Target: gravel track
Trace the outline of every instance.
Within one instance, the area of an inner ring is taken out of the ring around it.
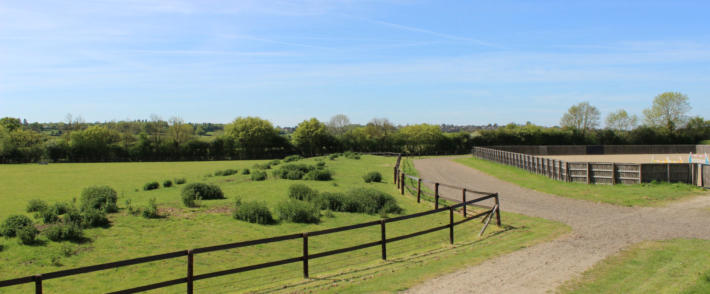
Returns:
[[[519,250],[503,256],[486,261],[481,264],[433,279],[409,289],[406,293],[550,293],[566,281],[574,278],[601,260],[634,243],[649,240],[660,240],[678,238],[691,238],[710,239],[710,199],[709,194],[675,202],[663,207],[624,207],[556,196],[527,189],[501,180],[477,170],[452,161],[448,158],[415,159],[414,163],[422,178],[484,191],[499,192],[502,210],[558,221],[567,224],[572,228],[572,232],[555,240]],[[442,197],[459,200],[461,192],[440,186]]]

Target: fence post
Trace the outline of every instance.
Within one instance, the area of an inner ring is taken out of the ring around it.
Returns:
[[[188,250],[187,253],[187,292],[188,294],[192,294],[193,292],[194,287],[193,283],[194,261],[194,255],[192,250]]]
[[[591,174],[590,163],[588,162],[586,162],[586,180],[587,184],[590,184],[591,180],[590,182]]]
[[[308,233],[306,232],[304,233],[303,234],[303,270],[304,278],[308,279],[309,277],[308,256]]]
[[[495,193],[495,198],[496,212],[496,218],[497,226],[499,227],[501,226],[500,207],[500,203],[498,193]]]
[[[435,183],[435,209],[438,209],[439,191],[439,182]]]
[[[667,163],[666,165],[667,169],[666,173],[667,177],[667,182],[671,183],[669,182],[671,182],[670,179],[670,163]]]
[[[381,239],[382,245],[381,243],[382,259],[385,260],[386,260],[386,233],[385,220],[383,219],[384,220],[380,220],[381,232]]]
[[[612,185],[615,185],[616,183],[616,177],[615,164],[613,161],[611,164],[611,173],[612,181]]]
[[[401,182],[400,187],[401,191],[401,195],[404,195],[405,185],[405,176],[404,172],[401,173],[400,182]]]
[[[393,170],[394,178],[394,183],[397,184],[397,167],[394,167],[394,172]]]
[[[463,210],[463,214],[465,218],[467,215],[466,198],[466,188],[462,189],[462,194]]]
[[[420,203],[421,195],[421,185],[422,181],[420,177],[418,180],[417,191],[417,203]]]
[[[43,293],[42,284],[42,275],[40,274],[34,276],[35,288],[35,293],[37,294],[41,294]]]
[[[569,167],[569,162],[565,162],[565,181],[570,183],[571,179]]]
[[[449,230],[450,240],[450,244],[453,244],[454,242],[454,211],[453,207],[450,207],[449,212],[450,210],[450,215],[449,213],[450,219]]]

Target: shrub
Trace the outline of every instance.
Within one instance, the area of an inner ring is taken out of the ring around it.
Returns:
[[[108,186],[92,186],[84,189],[81,194],[81,204],[82,210],[97,209],[103,210],[107,212],[113,212],[117,211],[117,194],[115,190]]]
[[[164,181],[163,182],[163,187],[165,188],[172,187],[173,183],[171,180],[166,180]]]
[[[316,163],[316,166],[320,168],[322,168],[326,166],[326,163],[322,161],[320,161]]]
[[[327,157],[331,160],[334,160],[340,156],[340,154],[336,153],[332,154],[331,154]]]
[[[65,215],[62,221],[66,224],[72,224],[78,226],[83,226],[83,217],[81,213],[78,209],[74,208],[68,210]]]
[[[265,224],[271,224],[275,222],[270,211],[265,203],[259,202],[245,202],[243,203],[238,203],[233,213],[233,217],[236,219],[252,223]]]
[[[153,182],[146,183],[143,187],[143,190],[147,191],[157,189],[160,187],[159,183],[157,181],[153,181]]]
[[[36,199],[34,199],[29,201],[26,210],[28,212],[38,212],[43,210],[47,208],[48,206],[46,202],[42,200]]]
[[[32,244],[34,243],[39,232],[34,226],[25,226],[20,228],[19,228],[16,233],[21,243],[27,245]]]
[[[354,159],[359,160],[360,158],[360,157],[359,153],[348,151],[344,153],[343,156],[350,159]]]
[[[281,162],[280,160],[276,159],[271,161],[268,164],[271,166],[275,166],[280,164]]]
[[[351,201],[349,201],[345,194],[337,192],[324,192],[320,193],[314,202],[315,205],[321,209],[336,211],[348,211],[347,207]]]
[[[357,203],[357,211],[350,211],[353,212],[362,212],[370,214],[374,214],[379,212],[382,210],[387,213],[401,213],[402,209],[397,204],[395,198],[388,194],[375,189],[367,188],[357,188],[347,192],[348,197],[353,201]]]
[[[300,179],[307,173],[315,169],[315,167],[304,164],[286,164],[275,170],[274,169],[273,175],[278,178],[296,180]],[[289,177],[289,173],[291,174]]]
[[[251,174],[251,180],[254,181],[262,181],[266,180],[267,176],[266,172],[257,170],[252,173]]]
[[[73,208],[73,205],[67,202],[58,202],[48,208],[52,210],[58,215],[62,215],[66,213]]]
[[[307,180],[323,181],[327,181],[332,179],[332,175],[330,171],[326,169],[317,169],[311,171],[304,175],[304,179]]]
[[[291,199],[280,202],[277,206],[277,209],[280,220],[298,223],[318,223],[320,220],[320,210],[314,205],[310,203]]]
[[[288,194],[289,198],[298,200],[309,201],[314,201],[318,196],[318,192],[315,190],[303,184],[294,184],[289,186],[288,190]]]
[[[149,201],[148,206],[144,209],[142,211],[142,216],[146,218],[158,218],[160,217],[158,213],[157,207],[156,200],[155,198],[150,198]]]
[[[246,175],[250,174],[250,170],[247,168],[246,168],[242,170],[241,174]]]
[[[363,176],[363,178],[366,183],[377,182],[381,182],[382,178],[382,176],[379,172],[373,171],[374,172],[370,172]]]
[[[60,219],[58,215],[56,214],[54,209],[46,208],[45,209],[36,213],[35,216],[36,219],[41,219],[44,224],[50,224],[58,222]]]
[[[83,238],[83,233],[82,228],[78,226],[73,224],[63,224],[51,226],[44,230],[43,234],[50,240],[56,242],[66,240],[79,240]]]
[[[183,203],[189,207],[195,207],[195,200],[223,199],[224,197],[223,193],[219,186],[211,184],[199,183],[191,183],[184,187],[181,194]]]
[[[326,192],[320,193],[309,189],[305,190],[302,186],[295,190],[292,197],[290,190],[289,198],[309,201],[321,209],[345,212],[374,214],[379,213],[401,213],[402,209],[397,204],[395,199],[390,195],[374,189],[365,189],[361,188],[351,190],[346,193],[333,192]],[[309,195],[307,196],[299,196],[301,195]]]
[[[81,225],[86,228],[93,227],[104,227],[109,226],[110,222],[107,217],[105,212],[100,210],[94,209],[90,209],[83,212],[81,216],[82,220]]]
[[[256,164],[253,166],[254,168],[260,170],[269,169],[272,167],[267,163],[263,163],[265,164]]]
[[[299,155],[289,155],[291,156],[287,156],[282,160],[285,162],[290,162],[297,161],[303,159],[303,157]]]
[[[236,169],[227,169],[223,171],[223,176],[228,176],[233,175],[238,173],[238,170]]]
[[[7,237],[15,237],[17,233],[21,228],[28,227],[33,227],[33,221],[28,217],[24,215],[12,215],[5,220],[0,227],[0,235]]]
[[[175,184],[180,185],[186,183],[186,179],[184,178],[178,178],[176,179],[175,180]]]

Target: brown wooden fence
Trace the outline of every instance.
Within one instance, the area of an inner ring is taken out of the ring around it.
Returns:
[[[495,214],[497,226],[501,226],[499,203],[499,197],[497,193],[484,193],[480,197],[445,207],[438,207],[438,202],[433,210],[375,221],[328,229],[239,242],[179,251],[96,265],[52,272],[0,281],[0,288],[29,283],[35,283],[35,293],[42,293],[43,283],[48,280],[117,268],[132,265],[183,257],[187,259],[186,276],[179,278],[128,289],[117,291],[110,293],[136,293],[181,284],[186,284],[186,292],[192,294],[194,281],[206,279],[276,266],[300,262],[302,263],[304,279],[309,277],[309,260],[377,246],[381,246],[381,256],[382,260],[387,260],[387,244],[446,229],[449,230],[449,243],[454,244],[454,227],[474,219],[483,217],[485,224],[479,235],[483,232]],[[280,260],[246,266],[197,275],[193,273],[195,255],[211,252],[290,240],[302,239],[302,255]],[[337,233],[372,226],[380,226],[381,238],[375,241],[349,247],[316,253],[309,252],[308,238],[316,236]],[[447,224],[404,235],[388,238],[386,232],[386,224],[425,216],[446,211],[449,211],[449,223]],[[461,209],[465,212],[467,207],[492,199],[496,204],[492,208],[471,216],[466,215],[463,219],[454,222],[454,213],[455,209]],[[401,160],[401,155],[398,155],[395,171],[395,179]],[[401,171],[399,175],[406,177],[410,177]]]
[[[646,183],[655,181],[662,182],[681,182],[700,186],[703,173],[699,164],[683,163],[647,163],[642,164],[605,162],[569,162],[527,154],[482,147],[473,147],[473,156],[524,169],[532,173],[543,175],[553,179],[562,181],[592,184],[631,184]]]

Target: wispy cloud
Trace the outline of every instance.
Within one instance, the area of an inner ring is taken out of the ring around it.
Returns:
[[[494,48],[499,49],[503,49],[506,47],[494,43],[472,38],[443,33],[411,26],[409,26],[383,21],[364,18],[358,18],[364,21],[389,27],[401,30],[420,33],[433,36],[440,38],[457,41],[469,43],[481,46]]]

